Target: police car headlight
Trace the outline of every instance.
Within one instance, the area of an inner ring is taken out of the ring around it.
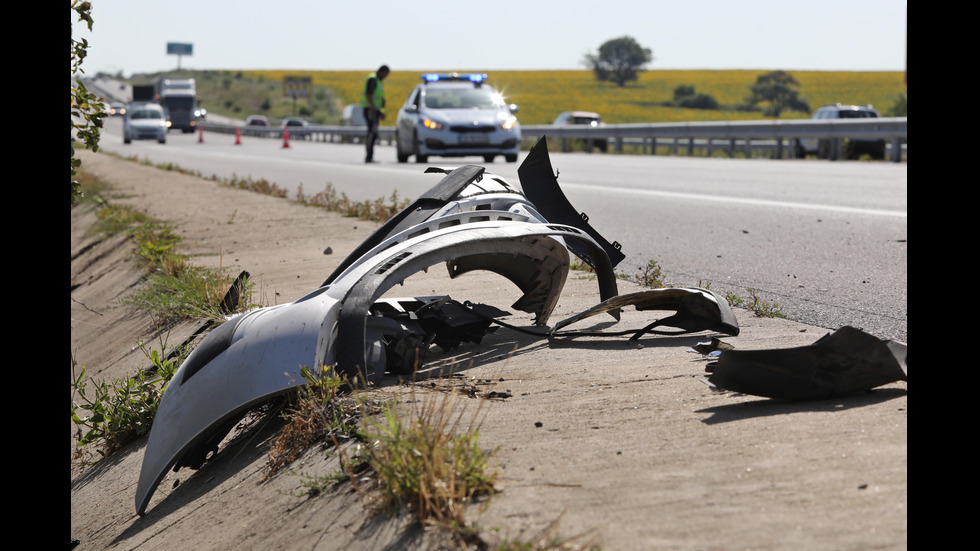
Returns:
[[[441,123],[427,118],[423,120],[423,125],[427,128],[431,130],[440,130],[444,128],[444,125]]]
[[[511,130],[515,127],[517,123],[517,119],[514,117],[510,117],[501,122],[500,127],[504,130]]]

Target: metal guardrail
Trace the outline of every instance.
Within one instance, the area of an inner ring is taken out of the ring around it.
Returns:
[[[675,153],[684,146],[690,155],[694,148],[707,148],[710,154],[712,150],[744,151],[748,153],[755,149],[770,151],[778,158],[795,157],[797,153],[796,142],[801,139],[831,140],[831,158],[843,157],[844,138],[857,139],[885,139],[890,145],[889,159],[895,162],[900,162],[906,149],[904,143],[907,139],[907,116],[868,119],[737,121],[673,123],[610,124],[598,127],[579,125],[522,125],[522,140],[535,141],[542,136],[561,140],[584,139],[589,149],[596,140],[608,140],[618,152],[622,152],[624,144],[640,145],[645,151],[656,152],[658,146],[666,145]],[[303,139],[331,143],[360,141],[366,135],[366,126],[334,126],[312,125],[305,127],[289,127],[290,139]],[[234,134],[237,130],[244,136],[282,138],[283,129],[279,127],[247,126],[204,122],[200,125],[205,131]],[[379,140],[392,144],[394,140],[394,128],[382,126],[379,130]]]
[[[859,139],[885,139],[890,145],[890,160],[899,162],[903,153],[903,141],[907,140],[907,116],[867,119],[743,121],[632,124],[613,124],[597,127],[578,125],[555,126],[551,125],[522,125],[523,139],[535,139],[546,134],[549,138],[585,140],[588,148],[596,140],[610,140],[617,151],[622,151],[624,143],[640,144],[646,151],[655,152],[658,145],[666,145],[674,151],[685,146],[690,152],[694,148],[722,149],[750,151],[757,148],[773,151],[781,159],[786,153],[791,158],[798,154],[795,145],[798,139],[819,139],[831,141],[831,158],[843,157],[844,138]]]

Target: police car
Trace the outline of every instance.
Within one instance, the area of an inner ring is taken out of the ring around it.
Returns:
[[[421,75],[422,82],[413,90],[399,111],[396,123],[396,143],[397,161],[404,163],[413,155],[417,163],[426,163],[429,156],[455,157],[462,156],[482,156],[486,162],[492,162],[497,155],[503,155],[507,162],[516,162],[520,148],[520,126],[515,115],[519,109],[515,104],[506,104],[502,95],[486,82],[487,74],[444,74],[430,73]]]

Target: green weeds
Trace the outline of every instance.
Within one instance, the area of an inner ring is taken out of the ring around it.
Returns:
[[[77,457],[81,457],[81,448],[89,444],[97,444],[99,454],[104,457],[113,453],[129,442],[148,432],[165,388],[182,360],[185,353],[182,349],[165,357],[160,351],[146,349],[142,343],[138,345],[151,363],[151,368],[137,372],[133,377],[107,382],[86,380],[84,366],[79,370],[74,357],[72,357],[72,399],[71,418],[76,427]]]
[[[168,326],[183,320],[198,318],[222,320],[227,314],[243,312],[252,306],[251,292],[253,286],[247,279],[242,285],[244,293],[233,312],[224,312],[222,302],[234,280],[215,269],[193,266],[180,258],[166,257],[168,269],[150,274],[143,287],[135,292],[128,302],[153,316],[161,325]]]
[[[390,511],[408,507],[422,526],[433,525],[448,528],[465,526],[465,505],[473,500],[493,495],[497,472],[488,461],[493,454],[484,452],[478,445],[479,424],[475,415],[464,425],[462,412],[455,414],[452,407],[454,395],[445,395],[440,399],[423,400],[422,405],[412,405],[409,413],[400,413],[396,404],[385,407],[381,416],[366,416],[362,436],[367,443],[365,450],[366,460],[380,482],[380,508]]]
[[[669,287],[665,279],[665,275],[662,268],[656,260],[648,260],[646,265],[638,269],[636,273],[632,275],[621,273],[616,273],[617,279],[633,282],[647,288],[658,288]],[[572,262],[569,267],[573,270],[578,270],[590,273],[590,274],[595,272],[588,264],[577,262]]]
[[[245,311],[252,306],[251,285],[247,280],[242,283],[242,298],[231,312],[223,311],[222,300],[235,279],[216,269],[192,265],[186,256],[176,252],[175,248],[181,239],[170,226],[157,223],[144,223],[130,230],[130,235],[137,245],[137,253],[149,274],[144,286],[130,299],[131,303],[154,316],[164,324],[171,324],[184,319],[201,318],[221,319],[228,314]]]
[[[649,260],[646,266],[642,267],[631,280],[645,287],[652,288],[660,288],[668,286],[665,281],[665,275],[659,264],[654,260]]]
[[[726,299],[731,306],[736,306],[748,309],[754,313],[756,317],[779,318],[785,318],[778,303],[774,302],[770,303],[761,299],[756,289],[748,288],[746,290],[749,294],[749,299],[745,300],[732,293],[727,294]]]
[[[98,203],[97,220],[91,231],[111,236],[127,232],[136,225],[150,221],[148,216],[123,205],[110,204],[94,193],[87,191],[85,196],[94,200]]]
[[[493,494],[497,471],[490,464],[491,454],[481,449],[478,442],[479,425],[476,414],[466,423],[463,418],[465,412],[454,413],[453,394],[413,402],[410,406],[401,407],[396,403],[383,404],[355,398],[342,390],[347,386],[342,379],[332,376],[321,378],[311,377],[308,370],[303,373],[310,383],[300,390],[296,406],[290,409],[288,422],[271,446],[266,478],[270,477],[318,442],[326,442],[339,449],[342,471],[325,476],[304,475],[302,496],[317,496],[329,486],[348,480],[381,510],[391,512],[406,509],[411,511],[422,526],[433,525],[462,534],[466,504]],[[366,490],[358,480],[365,477],[377,483],[377,490]],[[346,440],[358,441],[350,455],[339,444]]]

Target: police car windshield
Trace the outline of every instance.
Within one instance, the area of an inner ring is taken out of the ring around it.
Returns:
[[[427,108],[436,109],[495,109],[505,107],[503,99],[495,90],[488,86],[476,87],[442,88],[431,87],[426,90],[424,102]]]

